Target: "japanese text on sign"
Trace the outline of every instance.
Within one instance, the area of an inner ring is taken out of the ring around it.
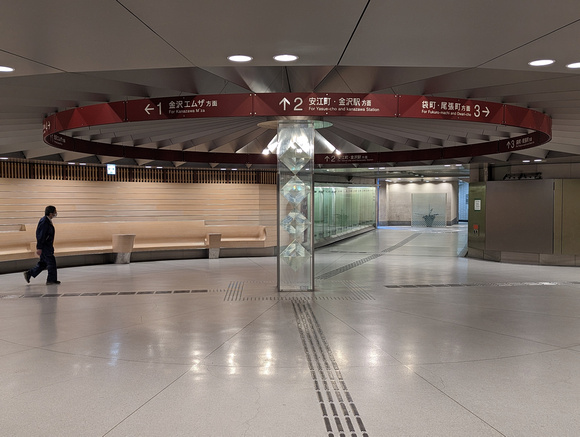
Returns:
[[[366,162],[371,162],[372,158],[367,154],[345,154],[343,155],[326,155],[324,158],[324,162],[326,163],[345,164],[349,163]]]
[[[379,108],[373,107],[371,99],[365,99],[357,97],[340,97],[334,100],[330,97],[311,97],[308,99],[309,107],[309,111],[331,112],[344,111],[379,111]]]
[[[478,104],[474,104],[473,107],[469,104],[458,102],[448,101],[444,101],[422,100],[421,105],[422,113],[426,114],[446,116],[457,116],[474,117],[489,116],[490,111],[487,107],[483,108]]]
[[[524,147],[529,147],[534,141],[533,137],[529,136],[525,136],[527,137],[513,139],[507,141],[506,146],[509,149],[516,149]]]
[[[169,114],[180,114],[200,112],[205,112],[206,108],[218,107],[218,100],[213,100],[199,99],[197,100],[178,100],[169,102]]]

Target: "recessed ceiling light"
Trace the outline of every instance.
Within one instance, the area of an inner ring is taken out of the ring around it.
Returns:
[[[290,62],[294,61],[298,59],[298,56],[287,54],[282,54],[284,55],[280,55],[274,56],[274,58],[275,60],[281,62]]]
[[[551,59],[539,59],[541,60],[536,60],[529,62],[529,65],[532,66],[545,66],[553,64],[555,61]]]
[[[0,72],[13,72],[14,70],[15,69],[10,67],[4,66],[0,66]]]
[[[228,59],[229,60],[233,62],[248,62],[252,60],[253,59],[251,56],[243,55],[231,55],[233,56],[229,56]]]
[[[580,62],[574,62],[576,63],[567,64],[566,67],[571,69],[575,69],[580,68]]]
[[[524,160],[521,162],[525,163],[529,163],[531,161],[529,160]]]

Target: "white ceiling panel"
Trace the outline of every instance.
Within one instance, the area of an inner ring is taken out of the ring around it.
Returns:
[[[93,162],[134,162],[114,157],[65,151],[46,145],[42,139],[42,119],[55,112],[98,103],[147,98],[216,94],[303,92],[407,94],[478,99],[532,108],[550,115],[554,121],[552,142],[526,152],[530,156],[545,156],[547,160],[580,161],[580,70],[566,69],[565,64],[580,61],[580,7],[577,0],[527,0],[471,2],[460,0],[390,2],[362,0],[257,0],[250,2],[223,0],[204,2],[184,0],[155,1],[151,0],[57,0],[51,1],[26,0],[4,4],[0,16],[0,64],[16,68],[13,73],[0,73],[0,156]],[[255,126],[266,118],[245,119],[225,118],[124,124],[75,130],[76,136],[106,143],[159,148],[259,153],[274,135]],[[502,126],[406,119],[378,120],[333,117],[333,127],[320,133],[343,152],[398,150],[466,144],[516,135],[520,131]],[[519,155],[498,154],[490,156],[456,159],[457,163],[504,162]],[[555,58],[555,65],[532,69],[527,62],[538,57]],[[230,54],[246,54],[255,58],[248,64],[235,64],[226,59]],[[300,56],[295,63],[279,63],[271,57],[284,52]],[[166,161],[167,166],[184,164]]]

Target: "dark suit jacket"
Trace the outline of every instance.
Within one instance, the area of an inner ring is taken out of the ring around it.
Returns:
[[[36,248],[41,249],[43,253],[50,254],[54,253],[54,249],[53,245],[55,236],[55,229],[50,219],[46,215],[39,220],[39,222],[36,231],[36,237],[37,241]]]

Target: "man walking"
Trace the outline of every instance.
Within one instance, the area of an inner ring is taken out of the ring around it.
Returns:
[[[23,273],[27,283],[31,282],[29,278],[38,276],[43,270],[47,269],[48,273],[46,285],[61,284],[57,279],[57,271],[56,260],[54,254],[54,247],[55,229],[51,219],[57,216],[57,209],[53,206],[47,206],[45,209],[45,216],[40,219],[36,231],[36,252],[40,259],[35,267]]]

